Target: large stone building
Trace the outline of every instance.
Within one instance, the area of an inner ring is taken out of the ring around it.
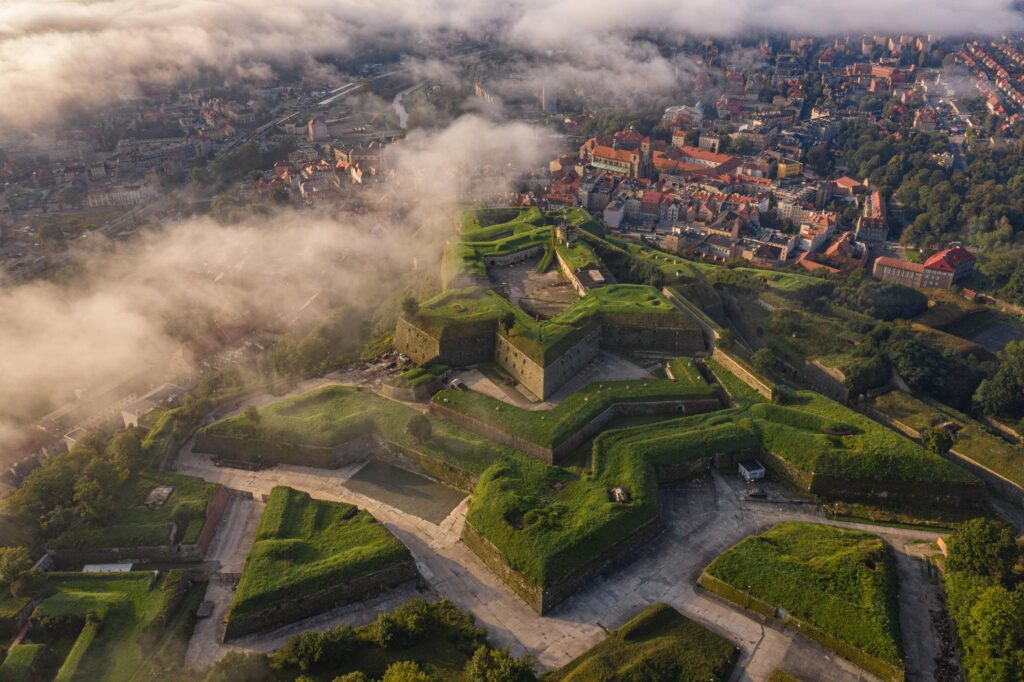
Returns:
[[[862,212],[857,221],[855,235],[859,241],[870,242],[876,242],[885,241],[888,237],[888,228],[886,204],[879,191],[875,191],[866,196]]]
[[[957,246],[934,254],[922,263],[915,263],[888,257],[880,257],[874,262],[873,273],[875,277],[884,281],[919,288],[948,289],[956,282],[974,272],[975,257],[964,248]]]

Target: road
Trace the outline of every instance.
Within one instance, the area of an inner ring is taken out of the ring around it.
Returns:
[[[759,621],[696,587],[696,577],[715,556],[749,534],[760,532],[783,520],[807,520],[831,524],[803,505],[746,501],[740,482],[717,474],[702,482],[664,490],[663,503],[664,533],[627,566],[600,578],[559,607],[554,614],[539,617],[499,581],[459,539],[465,518],[465,501],[437,526],[345,489],[344,481],[358,470],[358,464],[335,471],[286,466],[256,472],[219,468],[187,445],[179,455],[176,470],[261,496],[277,485],[289,485],[323,499],[350,502],[370,511],[409,547],[432,594],[446,597],[476,617],[496,646],[509,647],[515,655],[532,654],[542,670],[560,667],[604,638],[606,628],[616,628],[652,602],[664,601],[735,642],[743,650],[735,681],[763,680],[779,666],[806,679],[859,680],[874,678],[812,642]],[[230,647],[268,650],[282,641],[282,633],[251,637],[225,646],[209,630],[219,620],[216,613],[195,636],[188,663],[198,667],[219,659]],[[923,632],[930,613],[912,602],[931,587],[902,587],[901,614],[917,624],[905,625],[907,632]],[[909,541],[934,541],[936,533],[840,523],[832,524],[878,532],[901,553]],[[349,611],[327,616],[313,625],[327,627],[331,623],[365,621],[375,608],[353,608]],[[928,670],[929,660],[911,660],[907,669]],[[223,613],[231,594],[216,591],[212,596],[223,601],[218,613]],[[910,647],[908,657],[927,657],[929,652]],[[911,570],[904,577],[913,582],[921,578]],[[785,494],[769,486],[771,494],[785,499]]]

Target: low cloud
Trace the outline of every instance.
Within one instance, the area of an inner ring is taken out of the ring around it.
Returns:
[[[522,124],[497,124],[466,116],[439,133],[415,133],[387,150],[396,178],[375,188],[360,188],[380,195],[384,211],[334,218],[326,211],[285,211],[226,227],[206,218],[186,221],[126,244],[108,245],[83,253],[72,285],[37,283],[5,287],[0,293],[0,465],[4,457],[4,439],[43,405],[58,404],[78,389],[94,388],[124,376],[135,368],[165,366],[180,343],[167,329],[184,315],[198,320],[208,314],[227,322],[244,322],[246,327],[279,327],[320,292],[334,304],[372,304],[384,297],[403,273],[438,261],[441,245],[451,233],[456,204],[508,191],[515,174],[501,170],[536,166],[545,158],[543,140],[534,129]]]
[[[1001,34],[1022,30],[1024,23],[1012,0],[867,0],[853,5],[820,0],[788,0],[784,2],[695,0],[648,0],[638,3],[598,0],[511,0],[499,4],[470,0],[298,0],[286,3],[253,0],[9,0],[0,6],[0,125],[34,128],[52,121],[70,105],[96,105],[137,94],[141,83],[175,84],[210,69],[240,77],[265,78],[274,66],[323,71],[323,58],[350,55],[364,47],[409,46],[426,49],[460,33],[498,46],[540,54],[557,53],[581,73],[599,72],[602,62],[621,61],[630,37],[640,32],[673,37],[682,35],[743,36],[774,32],[822,35],[884,31],[942,34]],[[664,78],[664,59],[639,57],[626,62],[650,67],[652,81]]]

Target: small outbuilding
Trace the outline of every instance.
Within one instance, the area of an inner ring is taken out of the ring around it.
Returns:
[[[764,479],[766,475],[766,471],[763,465],[755,459],[739,462],[738,470],[741,477],[748,483]]]

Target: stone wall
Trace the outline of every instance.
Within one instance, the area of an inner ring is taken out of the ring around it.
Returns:
[[[223,637],[224,641],[289,624],[349,603],[365,600],[388,589],[419,577],[415,563],[411,558],[400,563],[309,594],[299,598],[273,605],[243,618],[227,620]]]
[[[499,549],[476,531],[468,521],[463,526],[462,540],[508,587],[540,615],[547,615],[560,603],[577,592],[581,587],[594,581],[599,575],[613,567],[633,560],[641,549],[655,539],[660,534],[660,518],[654,518],[620,540],[601,554],[561,579],[543,588],[534,585],[522,574],[510,567]]]
[[[596,326],[578,342],[571,347],[556,360],[547,366],[544,371],[543,394],[539,397],[546,399],[552,395],[596,357],[600,348],[603,331],[600,326]]]
[[[813,390],[826,396],[845,406],[849,400],[849,390],[844,383],[845,375],[838,369],[824,364],[817,360],[808,360],[801,371],[801,377],[805,385]]]
[[[429,408],[431,414],[502,445],[518,450],[550,464],[554,462],[551,448],[546,448],[488,423],[452,409],[436,402],[432,402]]]
[[[713,352],[712,357],[730,371],[738,378],[760,394],[770,400],[774,397],[775,390],[774,386],[763,380],[748,369],[728,353],[716,346]]]
[[[201,557],[205,558],[211,541],[216,533],[217,528],[231,499],[231,495],[226,487],[219,486],[210,502],[207,504],[204,523],[196,543]]]
[[[331,447],[276,442],[254,439],[233,437],[201,431],[196,434],[193,448],[195,452],[212,454],[226,459],[257,464],[285,464],[323,468],[338,468],[358,460],[364,455],[369,442],[372,425],[368,422],[358,435],[339,445]]]
[[[396,386],[386,383],[382,384],[379,389],[380,394],[393,399],[408,402],[419,402],[428,400],[435,393],[444,388],[440,378],[436,378],[412,388],[401,386]]]
[[[506,266],[516,264],[535,256],[541,255],[545,249],[545,245],[538,245],[516,252],[500,256],[487,256],[483,259],[488,267],[493,266]]]
[[[460,538],[468,548],[507,586],[531,608],[538,613],[543,613],[543,590],[529,581],[520,573],[509,566],[500,550],[480,534],[470,523],[466,521]]]
[[[579,279],[576,273],[569,264],[556,249],[554,254],[556,258],[561,273],[574,289],[581,298],[587,294],[587,289]]]
[[[675,352],[682,354],[693,354],[705,352],[706,347],[700,330],[692,328],[664,327],[645,325],[627,325],[605,322],[603,325],[602,346],[608,348],[618,348],[632,350],[653,350]]]
[[[517,348],[503,334],[496,334],[494,361],[532,393],[541,398],[545,398],[544,391],[545,370],[541,365],[531,359],[527,355]]]
[[[439,340],[431,336],[406,320],[400,317],[397,322],[393,343],[396,349],[411,359],[419,365],[427,364],[438,357],[440,353]]]
[[[495,348],[496,328],[496,324],[480,325],[480,329],[473,333],[463,336],[441,337],[437,359],[440,363],[454,367],[478,364],[490,361],[494,356]]]

